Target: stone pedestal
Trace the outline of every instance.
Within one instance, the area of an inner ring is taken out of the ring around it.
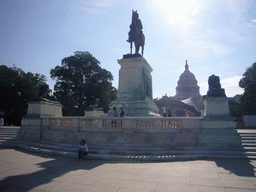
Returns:
[[[229,113],[228,97],[207,97],[204,101],[204,116],[202,124],[203,129],[204,128],[235,128],[236,126],[236,122],[234,121],[234,117],[232,117]]]
[[[22,137],[33,139],[40,139],[42,136],[41,117],[46,116],[62,117],[62,105],[58,102],[35,101],[34,101],[28,103],[28,110],[27,114],[22,120],[20,129],[19,136]]]
[[[84,111],[84,117],[102,117],[100,116],[104,115],[104,111],[100,110],[93,110],[89,111]]]
[[[58,102],[54,102],[38,101],[28,102],[28,109],[27,116],[62,116],[62,105]]]
[[[199,144],[202,145],[207,145],[212,147],[225,146],[230,146],[228,147],[240,145],[241,143],[240,137],[235,128],[236,127],[236,123],[234,119],[229,113],[228,99],[225,95],[224,97],[207,97],[204,101],[204,117],[202,121],[202,128],[201,133],[199,137]]]
[[[226,97],[208,97],[204,100],[203,105],[204,103],[204,117],[209,118],[216,118],[221,117],[221,118],[225,117],[227,118],[231,118],[231,117],[229,113],[228,98]]]
[[[121,69],[119,71],[119,84],[118,88],[117,97],[114,101],[112,101],[109,107],[111,109],[108,114],[112,114],[113,107],[116,107],[118,109],[123,106],[126,116],[158,116],[159,109],[158,108],[153,101],[152,84],[152,78],[151,73],[153,70],[146,60],[142,57],[132,57],[130,58],[124,58],[117,61],[121,65]]]

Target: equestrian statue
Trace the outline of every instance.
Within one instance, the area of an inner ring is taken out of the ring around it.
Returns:
[[[143,28],[141,21],[139,18],[139,13],[138,15],[137,11],[132,10],[132,22],[130,26],[130,30],[128,34],[128,38],[127,42],[131,43],[130,44],[130,54],[132,54],[132,44],[134,41],[135,47],[135,55],[139,55],[139,50],[141,46],[142,50],[141,52],[143,57],[145,38],[145,37],[142,30]]]

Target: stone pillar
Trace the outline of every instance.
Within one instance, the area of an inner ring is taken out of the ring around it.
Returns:
[[[159,109],[158,108],[153,101],[152,82],[152,78],[151,73],[153,70],[146,60],[142,57],[131,57],[129,58],[125,58],[118,60],[119,65],[120,63],[121,68],[119,71],[119,84],[118,88],[117,97],[114,101],[112,101],[109,107],[111,109],[108,114],[111,115],[113,111],[112,112],[112,108],[115,107],[118,109],[123,106],[126,116],[158,116]]]
[[[50,102],[42,101],[34,101],[28,103],[28,110],[27,114],[22,120],[19,135],[21,137],[33,139],[41,139],[43,134],[42,133],[42,121],[41,117],[48,116],[62,117],[62,105],[58,102],[53,102],[55,101]]]
[[[228,98],[226,97],[208,97],[204,100],[203,105],[204,103],[204,117],[207,118],[216,118],[220,117],[222,118],[226,117],[227,118],[231,118],[231,114],[230,116],[229,111]]]
[[[61,117],[62,115],[62,105],[58,102],[53,101],[49,102],[45,101],[35,101],[31,102],[28,102],[28,109],[27,116],[56,116]]]
[[[228,99],[225,94],[225,90],[221,88],[219,77],[213,75],[208,79],[209,85],[209,90],[205,99],[203,103],[204,105],[204,116],[202,120],[202,129],[199,136],[199,145],[208,145],[214,148],[220,146],[236,146],[241,144],[240,137],[235,128],[236,124],[234,117],[230,116],[229,110]]]

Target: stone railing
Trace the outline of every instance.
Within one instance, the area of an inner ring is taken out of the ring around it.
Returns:
[[[202,118],[180,118],[171,117],[173,118],[153,117],[127,117],[123,118],[119,117],[115,118],[106,116],[102,117],[41,117],[40,130],[40,138],[44,139],[53,140],[59,139],[69,141],[78,141],[82,138],[86,139],[90,143],[135,144],[151,144],[155,143],[161,144],[161,143],[173,145],[184,142],[186,144],[195,145],[198,139],[197,136],[197,130],[201,128],[202,124]]]
[[[81,139],[85,139],[89,143],[103,144],[134,145],[136,144],[151,145],[182,146],[208,145],[212,146],[213,143],[217,145],[227,145],[238,144],[240,140],[235,129],[235,123],[233,119],[224,114],[216,114],[217,110],[211,111],[208,105],[208,117],[123,117],[125,118],[118,117],[116,118],[107,116],[95,117],[64,117],[58,116],[61,108],[60,104],[38,102],[40,103],[31,103],[27,116],[23,118],[21,127],[19,133],[20,137],[32,139],[43,139],[55,141],[58,140],[79,142]]]
[[[210,145],[214,143],[217,145],[222,145],[239,144],[239,139],[236,135],[236,131],[234,128],[232,119],[227,120],[223,119],[207,119],[200,117],[170,117],[127,117],[123,118],[119,117],[115,118],[106,116],[100,117],[55,117],[43,116],[39,118],[28,118],[23,120],[20,132],[20,136],[30,138],[52,140],[54,141],[59,140],[77,142],[83,138],[89,143],[103,144],[134,145],[138,144],[149,145],[183,146]]]
[[[90,117],[92,118],[86,117],[42,117],[42,126],[47,127],[51,129],[60,129],[67,130],[67,129],[71,130],[78,129],[78,131],[83,131],[90,130],[90,131],[102,129],[103,130],[119,130],[117,129],[124,130],[149,130],[153,131],[154,130],[158,131],[170,129],[193,128],[197,128],[201,127],[201,122],[202,118],[181,118],[183,117],[176,118],[174,117],[170,118],[156,117],[158,118],[146,117],[127,117],[123,118],[117,117],[118,118],[108,117]]]

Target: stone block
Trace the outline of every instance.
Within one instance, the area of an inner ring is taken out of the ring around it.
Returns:
[[[235,118],[204,118],[202,121],[202,128],[234,128],[236,127],[236,123],[234,119]]]
[[[241,144],[241,140],[239,134],[238,134],[236,129],[232,128],[205,128],[207,129],[202,129],[200,134],[199,137],[199,145],[209,145],[213,147],[216,146],[226,146],[239,145]]]
[[[204,101],[203,103],[205,108],[204,111],[204,117],[210,118],[227,117],[231,117],[229,113],[228,98],[226,97],[207,97]]]
[[[119,71],[119,83],[118,87],[117,98],[113,101],[111,103],[109,107],[112,109],[114,106],[118,109],[123,106],[126,116],[158,116],[159,109],[158,108],[153,101],[152,82],[152,78],[151,74],[152,70],[151,66],[148,63],[143,57],[133,57],[131,58],[124,58],[117,61],[121,65],[121,69]],[[108,115],[112,115],[113,111],[111,110],[108,113]]]
[[[202,118],[183,118],[183,125],[181,125],[185,128],[190,128],[201,127],[202,125]]]
[[[91,111],[84,111],[84,116],[87,117],[99,117],[103,115],[104,115],[104,111],[98,110],[93,110]]]
[[[30,116],[62,116],[62,105],[58,102],[54,102],[38,101],[34,101],[32,102],[28,102],[28,110],[27,115]]]
[[[19,136],[23,138],[36,139],[40,139],[41,135],[41,133],[40,126],[34,126],[26,125],[21,127],[19,132]]]

